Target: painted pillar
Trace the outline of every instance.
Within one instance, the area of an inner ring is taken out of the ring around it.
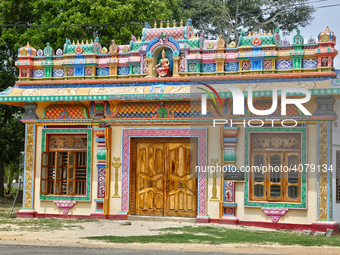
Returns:
[[[35,151],[36,129],[36,124],[25,124],[25,159],[24,172],[23,195],[23,208],[18,211],[17,217],[24,218],[31,218],[35,216],[36,212],[34,208],[34,178],[35,172],[34,174],[35,164]]]
[[[179,65],[180,57],[178,56],[174,56],[173,59],[173,77],[179,77],[179,73],[178,75],[179,69]]]
[[[231,224],[237,224],[238,220],[235,213],[235,208],[237,207],[237,203],[235,203],[235,186],[234,182],[230,182],[224,181],[224,178],[221,178],[222,183],[221,188],[223,186],[220,206],[221,210],[221,220],[225,221]],[[237,138],[239,131],[239,127],[222,127],[221,130],[223,139],[222,144],[223,142],[223,167],[232,168],[236,168],[236,145],[238,140]]]
[[[25,155],[24,172],[23,195],[23,208],[18,211],[17,216],[19,218],[33,218],[37,212],[34,208],[34,199],[35,163],[35,155],[36,133],[36,125],[32,123],[37,119],[36,111],[37,105],[33,102],[27,102],[23,107],[25,108],[25,112],[22,118],[22,122],[29,122],[25,124]]]
[[[152,77],[153,69],[153,61],[152,57],[148,57],[146,58],[148,65],[148,72],[146,77]]]
[[[97,143],[97,169],[98,173],[97,186],[97,192],[96,197],[94,200],[96,203],[96,211],[91,214],[94,218],[105,218],[105,211],[107,205],[105,204],[106,186],[106,176],[107,172],[106,163],[106,159],[107,153],[105,141],[105,128],[93,128],[94,132],[97,137],[95,140]]]
[[[334,234],[339,232],[338,224],[333,220],[332,209],[332,172],[329,170],[332,164],[332,120],[337,119],[336,114],[333,110],[333,106],[335,102],[334,96],[318,96],[315,100],[318,109],[313,114],[313,118],[318,118],[317,127],[317,134],[318,132],[317,141],[317,180],[317,219],[312,225],[312,229],[315,231],[325,231],[329,228],[334,230]]]

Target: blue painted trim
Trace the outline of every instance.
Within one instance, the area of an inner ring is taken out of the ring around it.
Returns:
[[[122,141],[122,147],[121,152],[122,150],[121,154],[122,156],[121,175],[121,200],[120,198],[121,204],[121,208],[119,213],[123,213],[122,208],[123,196],[122,198],[123,190],[123,166],[124,162],[123,158],[124,154],[124,142]],[[122,140],[124,139],[124,133],[125,129],[123,127],[122,132]],[[129,144],[128,145],[130,149],[130,138],[129,140]],[[128,211],[129,209],[129,202],[127,202],[128,204]],[[129,190],[129,185],[128,188]]]
[[[175,47],[176,47],[179,54],[180,56],[180,46],[176,40],[172,37],[170,35],[169,40],[169,42],[175,45]]]
[[[105,138],[96,138],[95,141],[99,143],[104,143],[105,142]]]
[[[228,202],[230,203],[226,202],[223,202],[222,206],[223,205],[225,207],[237,207],[237,203],[232,203]]]
[[[93,200],[96,202],[103,202],[105,200],[101,198],[97,198]]]
[[[319,165],[319,133],[320,129],[319,124],[319,120],[317,123],[317,165]],[[319,175],[317,172],[317,219],[319,219]]]
[[[331,188],[330,183],[331,179],[330,176],[330,172],[328,170],[331,163],[330,160],[330,155],[331,153],[330,146],[332,142],[331,140],[330,142],[330,132],[331,122],[329,121],[327,122],[328,128],[328,137],[327,154],[327,177],[328,189],[327,187],[328,195],[327,199],[328,201],[327,218],[329,221],[330,219],[330,209],[331,205],[330,198],[330,191],[331,193],[330,186]]]
[[[33,204],[34,200],[34,183],[35,177],[34,179],[35,175],[35,153],[36,137],[36,124],[34,124],[33,142],[33,160],[32,164],[33,162],[32,169],[32,182],[31,199],[31,208],[34,208],[34,202]]]
[[[223,138],[223,142],[228,143],[237,143],[238,141],[238,139],[236,138]]]
[[[147,46],[146,51],[147,52],[149,52],[152,46],[160,41],[159,40],[157,37],[154,37],[149,43]]]

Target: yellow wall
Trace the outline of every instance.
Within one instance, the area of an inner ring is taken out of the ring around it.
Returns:
[[[290,209],[285,216],[280,218],[280,223],[312,223],[316,218],[316,178],[308,178],[308,210],[294,209]],[[36,160],[34,206],[38,213],[51,214],[62,214],[62,211],[51,201],[40,201],[40,162],[41,160],[42,126],[37,126]],[[69,215],[89,215],[95,211],[96,204],[94,200],[97,196],[97,161],[96,157],[97,151],[97,144],[95,140],[96,137],[93,132],[92,137],[93,144],[92,145],[93,152],[92,163],[91,189],[92,193],[91,202],[77,202],[75,206],[69,211]],[[236,209],[236,215],[240,221],[253,221],[272,222],[270,217],[266,216],[260,208],[252,208],[244,207],[244,183],[236,183],[235,190],[235,201],[238,205]],[[211,158],[217,158],[221,165],[220,126],[213,128],[212,125],[201,125],[199,126],[191,126],[195,128],[208,128],[208,143],[207,164],[211,164]],[[111,158],[119,156],[122,162],[122,128],[190,128],[190,126],[169,126],[111,126],[112,132],[112,142]],[[317,143],[316,138],[317,132],[317,128],[316,124],[308,124],[307,141],[308,152],[307,163],[312,164],[316,164]],[[121,198],[113,198],[115,181],[115,169],[111,166],[108,168],[111,173],[110,184],[110,198],[109,200],[110,206],[109,215],[117,214],[121,209]],[[209,201],[212,196],[212,188],[213,178],[208,178],[207,197],[207,212],[212,219],[219,219],[220,215],[219,202]],[[236,150],[237,152],[237,167],[243,166],[245,161],[244,155],[245,141],[244,128],[240,126],[240,131]],[[221,185],[220,172],[217,175],[217,197],[221,200]],[[122,167],[120,167],[118,182],[119,187],[118,192],[121,197],[121,175]]]

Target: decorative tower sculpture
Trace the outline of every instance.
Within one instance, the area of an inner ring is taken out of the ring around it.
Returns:
[[[329,27],[327,26],[326,30],[318,34],[318,40],[319,48],[315,50],[315,53],[318,57],[318,70],[321,71],[321,70],[326,71],[331,71],[333,68],[333,61],[338,52],[335,48],[336,41],[336,37],[334,33],[335,32],[330,31]]]

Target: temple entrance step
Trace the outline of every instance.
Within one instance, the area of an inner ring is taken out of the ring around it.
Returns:
[[[133,215],[129,215],[128,218],[128,220],[135,221],[166,221],[177,222],[196,223],[196,218],[182,217],[171,217],[155,216],[151,216]]]

